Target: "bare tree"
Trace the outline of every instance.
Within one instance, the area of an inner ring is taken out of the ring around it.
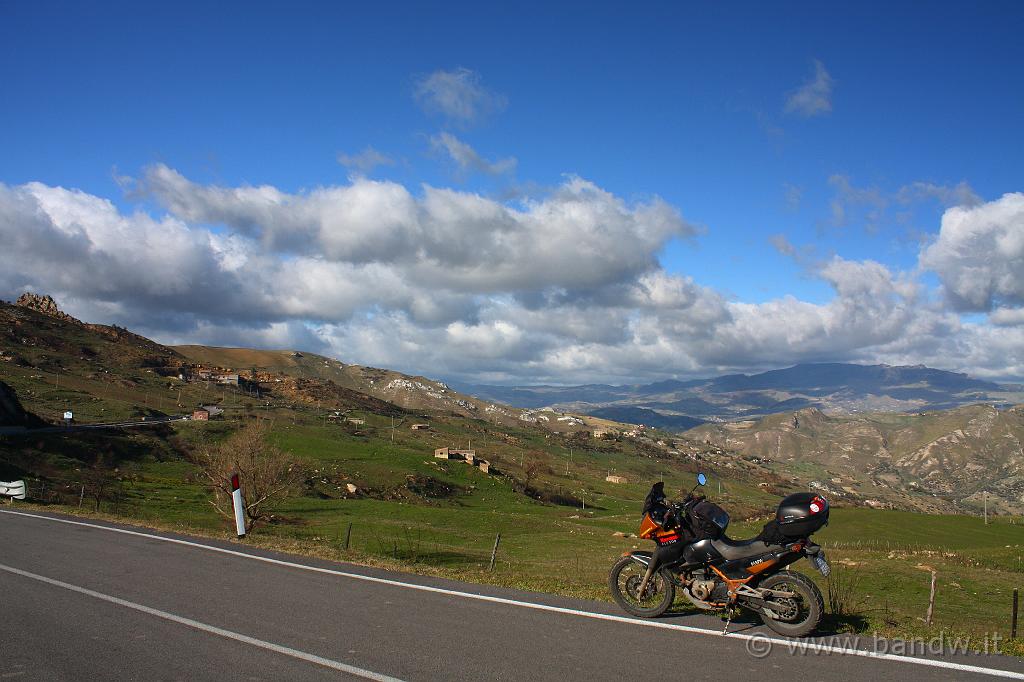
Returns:
[[[112,468],[105,466],[105,459],[103,453],[97,453],[92,465],[79,469],[79,477],[81,489],[81,495],[83,499],[87,495],[94,503],[94,511],[99,512],[103,501],[110,502],[113,511],[116,511],[127,495],[127,486],[131,485],[137,478],[132,472],[116,467]]]
[[[532,483],[545,468],[541,453],[534,450],[532,450],[526,453],[524,460],[524,480],[525,486],[529,487]]]
[[[213,493],[211,503],[220,514],[228,518],[233,518],[231,476],[235,471],[240,475],[248,527],[252,529],[266,519],[270,510],[276,503],[298,491],[304,479],[304,475],[299,464],[285,453],[267,441],[269,427],[266,420],[256,420],[247,425],[220,444],[201,446],[191,458],[201,471]]]

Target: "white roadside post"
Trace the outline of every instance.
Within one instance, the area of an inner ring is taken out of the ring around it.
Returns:
[[[240,480],[238,472],[231,474],[232,497],[236,527],[237,537],[242,538],[246,535],[244,503],[240,486]]]

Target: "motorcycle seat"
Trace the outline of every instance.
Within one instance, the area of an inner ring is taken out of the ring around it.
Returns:
[[[712,545],[725,559],[730,560],[740,559],[755,556],[766,553],[772,550],[771,546],[756,538],[745,540],[733,540],[722,534],[720,538],[712,541]]]

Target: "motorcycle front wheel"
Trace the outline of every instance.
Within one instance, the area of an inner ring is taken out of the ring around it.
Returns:
[[[778,597],[770,600],[772,610],[780,617],[775,619],[761,613],[761,618],[767,626],[778,634],[790,637],[803,637],[808,635],[818,626],[824,611],[823,596],[813,581],[800,573],[788,571],[781,571],[760,582],[758,587],[765,590],[775,590],[794,593],[795,597]]]
[[[662,615],[673,603],[675,596],[675,586],[663,571],[657,571],[651,578],[642,598],[639,593],[639,588],[647,569],[646,566],[628,556],[622,558],[613,566],[609,575],[609,588],[616,603],[630,614],[641,617],[650,618]]]

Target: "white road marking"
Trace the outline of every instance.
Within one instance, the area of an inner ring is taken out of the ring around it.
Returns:
[[[81,526],[187,546],[271,564],[380,584],[451,596],[619,623],[748,641],[753,640],[759,643],[770,642],[781,645],[785,651],[803,650],[831,654],[840,654],[926,666],[1012,679],[1024,680],[1024,673],[964,664],[934,659],[918,658],[854,648],[769,637],[759,633],[752,635],[737,633],[724,634],[718,630],[599,613],[430,586],[301,564],[195,542],[113,527],[23,512],[0,510],[0,512],[59,523]]]
[[[363,678],[380,682],[402,682],[399,679],[360,668],[281,645],[276,644],[207,624],[99,592],[12,567],[0,563],[0,571],[4,571],[85,595],[209,633],[322,666]]]

